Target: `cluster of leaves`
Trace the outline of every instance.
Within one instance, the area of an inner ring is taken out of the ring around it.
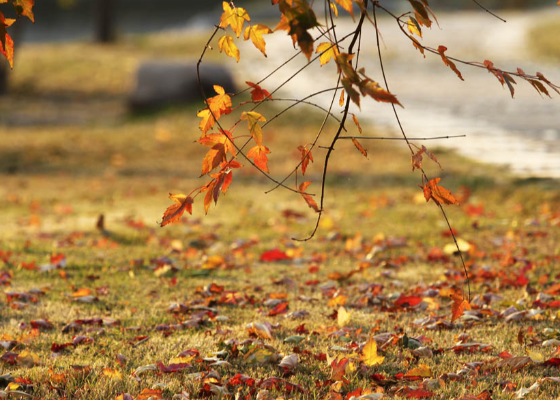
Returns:
[[[17,20],[9,18],[5,18],[4,14],[0,10],[0,51],[9,62],[11,67],[13,68],[14,52],[14,43],[12,38],[7,32],[6,28],[10,27]],[[33,12],[34,0],[0,0],[0,4],[10,2],[13,6],[18,16],[24,16],[28,18],[33,22],[35,22]]]
[[[292,57],[258,83],[247,82],[248,88],[236,94],[226,93],[222,87],[214,86],[216,95],[208,98],[201,87],[207,107],[199,111],[201,136],[197,142],[210,148],[202,162],[201,176],[209,175],[210,181],[187,194],[169,194],[175,203],[166,210],[161,221],[162,226],[178,221],[186,210],[191,215],[195,197],[204,193],[204,209],[207,214],[212,202],[217,203],[220,194],[225,194],[231,184],[234,171],[244,167],[238,160],[243,159],[256,168],[277,186],[301,195],[309,207],[318,213],[317,224],[310,237],[316,232],[322,214],[328,161],[335,144],[341,139],[351,139],[358,150],[367,158],[367,151],[358,141],[358,137],[341,137],[349,113],[362,134],[362,129],[355,114],[349,112],[350,103],[360,108],[362,98],[367,97],[391,105],[398,120],[396,105],[403,106],[390,91],[383,71],[386,89],[366,74],[365,68],[358,65],[361,39],[366,18],[372,23],[377,39],[380,66],[383,70],[376,13],[377,9],[394,18],[401,31],[424,56],[428,53],[439,55],[444,63],[463,81],[463,76],[456,65],[460,63],[489,70],[514,96],[514,76],[522,78],[532,85],[539,94],[550,96],[549,88],[559,93],[559,88],[548,80],[543,74],[529,75],[519,68],[514,73],[497,68],[489,59],[482,62],[467,62],[447,55],[447,47],[440,45],[434,48],[421,44],[423,29],[439,23],[427,0],[408,0],[412,10],[399,16],[394,15],[380,3],[367,0],[325,0],[325,24],[320,24],[308,0],[273,0],[272,4],[278,7],[281,17],[274,30],[262,24],[254,24],[247,10],[224,1],[220,23],[208,41],[198,63],[198,68],[213,39],[222,30],[226,32],[218,41],[220,51],[240,62],[240,51],[235,42],[235,37],[249,40],[266,56],[265,35],[284,30],[310,65],[318,59],[321,67],[331,62],[336,65],[336,83],[330,108],[326,112],[325,121],[332,116],[333,102],[340,90],[339,106],[343,108],[337,131],[331,138],[324,161],[320,202],[308,191],[312,181],[298,182],[298,174],[305,176],[310,163],[314,161],[312,153],[323,133],[324,122],[312,143],[294,145],[301,153],[301,159],[290,174],[282,179],[272,178],[268,166],[268,158],[271,151],[265,144],[263,128],[282,113],[269,120],[256,110],[262,103],[276,100],[272,96],[288,81],[282,82],[272,93],[264,89],[262,83],[290,61]],[[439,184],[440,177],[429,179],[422,167],[422,153],[440,165],[435,156],[424,147],[420,148],[410,143],[403,129],[402,134],[411,152],[412,168],[420,170],[425,198],[438,205],[446,218],[442,204],[458,204],[453,195]],[[354,31],[344,37],[338,37],[334,21],[339,15],[339,6],[356,21]],[[243,111],[227,130],[221,118],[245,106],[250,106],[249,111]],[[251,99],[234,105],[234,98],[251,89]],[[234,135],[241,122],[247,121],[248,135]],[[292,176],[296,179],[293,187],[285,183]],[[355,20],[354,7],[360,11],[359,22]],[[296,102],[303,103],[316,92]],[[351,41],[349,45],[343,44],[347,40]],[[234,35],[227,34],[230,28]]]

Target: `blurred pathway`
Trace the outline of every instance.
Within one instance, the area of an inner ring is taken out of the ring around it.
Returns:
[[[427,142],[428,149],[438,146],[450,147],[469,157],[485,162],[508,164],[517,174],[539,176],[560,177],[560,96],[553,92],[553,99],[541,98],[528,83],[517,79],[515,99],[512,99],[507,88],[503,88],[493,75],[484,70],[457,64],[466,81],[460,81],[438,56],[427,54],[425,60],[401,33],[393,20],[381,19],[380,24],[385,44],[383,51],[385,66],[391,92],[396,94],[405,108],[400,111],[401,120],[408,135],[418,137],[466,134],[468,138]],[[560,18],[560,7],[528,13],[501,13],[507,24],[495,19],[483,12],[475,12],[437,15],[442,28],[425,29],[423,43],[436,48],[441,45],[448,47],[448,55],[471,61],[492,60],[497,68],[514,71],[519,67],[529,73],[541,72],[553,82],[560,83],[560,64],[532,63],[526,48],[525,37],[529,28],[543,19]],[[260,52],[245,43],[241,46],[242,60],[236,69],[240,82],[247,80],[258,81],[295,52],[282,33],[267,36],[268,59],[263,58]],[[336,70],[333,63],[321,67],[313,65],[282,89],[290,97],[303,97],[315,91],[334,86]],[[397,127],[391,107],[370,100],[364,101],[359,119],[396,132]],[[363,37],[360,65],[365,67],[369,76],[382,83],[382,78],[377,59],[374,30],[369,26]],[[273,79],[262,84],[269,92],[276,87],[271,82],[280,82],[306,63],[303,57],[298,57]],[[351,21],[342,19],[337,22],[342,31],[351,32]],[[323,95],[314,99],[322,105],[328,107],[331,97]]]

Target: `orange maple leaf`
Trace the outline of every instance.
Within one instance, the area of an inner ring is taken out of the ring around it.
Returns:
[[[169,198],[173,200],[176,203],[168,207],[164,213],[160,226],[162,227],[171,223],[177,222],[181,217],[185,211],[192,215],[192,209],[193,199],[189,196],[182,194],[171,194],[170,192]]]
[[[269,172],[267,165],[268,157],[265,155],[270,153],[270,150],[265,146],[259,146],[257,145],[250,149],[247,154],[247,158],[252,158],[256,166],[265,172]]]
[[[224,1],[223,4],[223,9],[224,11],[221,17],[220,23],[219,27],[225,28],[230,25],[232,29],[236,34],[238,38],[240,37],[245,21],[250,21],[250,17],[246,10],[240,7],[236,7],[232,8],[228,3]]]
[[[223,162],[226,161],[226,153],[225,146],[221,143],[217,143],[208,151],[202,162],[202,169],[201,176],[206,174],[215,168]]]
[[[361,80],[358,86],[363,96],[368,95],[378,102],[384,102],[396,104],[400,105],[402,108],[402,104],[397,100],[396,96],[382,88],[380,86],[378,83],[369,79]]]
[[[308,182],[303,182],[299,187],[299,191],[302,196],[310,208],[311,208],[317,212],[319,212],[320,211],[317,204],[313,198],[313,197],[309,195],[304,193],[309,185],[313,182],[310,181],[306,181]]]
[[[199,125],[200,130],[205,133],[213,127],[215,123],[222,115],[226,115],[230,113],[232,104],[231,97],[227,94],[225,92],[224,88],[218,85],[214,85],[214,90],[216,91],[217,95],[206,100],[208,107],[198,112],[197,116],[202,118]]]
[[[451,193],[448,189],[438,185],[441,179],[442,178],[438,177],[428,181],[425,186],[422,186],[424,192],[424,196],[427,202],[431,199],[438,205],[445,204],[459,204],[455,197]]]
[[[458,319],[463,314],[465,310],[471,310],[471,306],[468,300],[464,299],[463,296],[455,293],[452,293],[450,296],[453,301],[452,308],[452,322]]]

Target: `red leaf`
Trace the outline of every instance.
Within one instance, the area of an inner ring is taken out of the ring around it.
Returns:
[[[418,296],[408,296],[402,295],[395,301],[394,305],[398,307],[413,307],[419,304],[422,300],[422,298]]]
[[[424,196],[427,202],[431,199],[438,205],[443,204],[459,204],[455,198],[448,189],[438,185],[441,179],[442,178],[438,177],[428,181],[426,185],[422,187],[424,191]]]
[[[269,172],[267,165],[268,159],[266,155],[270,153],[270,151],[267,147],[263,145],[259,146],[257,145],[250,149],[247,154],[247,157],[253,159],[253,161],[257,167],[266,172]]]
[[[264,100],[268,98],[272,99],[272,97],[269,92],[264,89],[263,89],[257,84],[247,81],[246,83],[251,87],[254,89],[249,93],[251,93],[252,101],[255,102],[259,102]]]
[[[260,261],[269,262],[281,261],[286,260],[290,260],[291,258],[286,253],[282,251],[277,249],[272,249],[274,250],[269,250],[262,253],[260,257]]]

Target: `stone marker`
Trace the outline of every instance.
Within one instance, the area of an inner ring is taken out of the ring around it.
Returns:
[[[195,62],[165,61],[150,61],[141,65],[138,70],[135,88],[128,98],[130,109],[135,112],[159,108],[174,104],[196,101],[200,102],[202,98],[198,85]],[[220,65],[202,63],[201,68],[201,80],[207,96],[211,97],[215,95],[212,85],[219,85],[225,88],[227,93],[232,93],[236,91],[235,85],[231,74],[228,69]]]

